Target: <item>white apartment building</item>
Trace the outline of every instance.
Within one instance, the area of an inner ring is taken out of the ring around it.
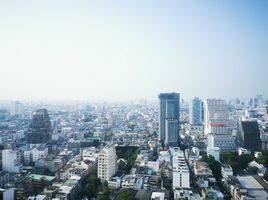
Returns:
[[[9,150],[3,150],[2,153],[2,170],[6,172],[12,172],[17,173],[21,172],[22,168],[21,160],[21,156],[19,151],[14,151],[16,150],[7,149]]]
[[[23,154],[24,158],[24,162],[27,164],[29,164],[31,162],[35,162],[40,159],[46,157],[48,154],[48,148],[43,147],[45,146],[40,145],[40,146],[32,148],[32,149],[25,150]]]
[[[99,152],[98,163],[98,178],[99,178],[103,181],[107,180],[108,181],[117,171],[117,158],[115,148],[115,146],[111,144],[105,147]]]
[[[172,158],[173,172],[173,189],[183,189],[190,188],[190,175],[189,168],[185,160],[184,153],[178,148],[173,148],[172,151],[173,160]]]
[[[229,118],[228,113],[227,104],[225,100],[217,99],[206,99],[204,103],[204,120],[205,130],[205,134],[212,133],[219,134],[223,134],[227,133],[227,130]]]

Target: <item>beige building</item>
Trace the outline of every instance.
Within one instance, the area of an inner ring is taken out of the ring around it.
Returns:
[[[102,149],[99,153],[98,162],[98,178],[99,178],[103,181],[109,181],[109,180],[117,171],[117,158],[115,148],[115,146],[111,144],[112,145],[108,145]]]

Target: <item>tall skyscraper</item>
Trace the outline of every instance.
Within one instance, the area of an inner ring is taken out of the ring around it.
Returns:
[[[221,99],[206,99],[206,100],[204,103],[204,116],[205,134],[211,133],[216,134],[225,134],[227,133],[228,121],[229,121],[228,110],[226,101]]]
[[[193,98],[191,103],[189,116],[190,122],[190,124],[195,125],[199,125],[203,124],[203,104],[202,100],[197,97]]]
[[[258,123],[255,119],[254,121],[240,121],[239,124],[239,128],[237,136],[238,144],[244,148],[248,149],[249,150],[261,150],[262,146],[261,143],[259,125],[258,127]]]
[[[99,152],[98,163],[98,178],[102,179],[100,180],[103,181],[108,181],[117,171],[117,159],[115,147],[113,144],[110,144],[105,147]]]
[[[161,93],[159,96],[159,137],[160,141],[164,142],[168,145],[173,145],[174,141],[173,142],[174,139],[178,140],[179,130],[179,116],[180,118],[179,107],[180,97],[179,93]]]
[[[51,125],[50,118],[46,109],[39,109],[34,113],[32,121],[29,126],[28,130],[26,133],[26,142],[30,144],[34,144],[45,143],[49,141],[51,137]]]

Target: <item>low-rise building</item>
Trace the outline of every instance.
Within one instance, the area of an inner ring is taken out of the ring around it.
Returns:
[[[251,152],[244,148],[240,147],[238,149],[238,155],[248,154],[252,153]]]
[[[68,200],[76,200],[78,198],[82,188],[81,187],[81,177],[77,176],[74,176],[69,179],[59,188],[59,192],[57,196],[56,197]]]
[[[266,166],[265,168],[264,165],[257,163],[259,162],[253,161],[249,163],[248,166],[249,167],[255,167],[259,170],[257,172],[259,176],[264,176],[265,173],[267,169],[266,170]]]
[[[195,176],[200,177],[213,177],[212,172],[207,163],[205,162],[199,161],[195,161],[194,164],[194,172]]]
[[[151,196],[151,200],[165,200],[165,193],[163,192],[153,192]]]
[[[232,197],[232,199],[241,199],[260,200],[266,200],[268,197],[267,189],[268,185],[266,181],[265,181],[261,178],[257,176],[241,176],[233,177],[231,176],[227,178],[226,183],[228,190]]]
[[[137,190],[142,189],[143,185],[143,178],[139,176],[135,175],[125,175],[122,179],[122,188],[127,189],[132,189]]]
[[[227,164],[223,164],[221,168],[222,177],[225,178],[227,178],[229,176],[233,176],[233,170],[231,166]]]
[[[191,200],[201,200],[200,195],[192,192],[191,190],[175,190],[174,193],[174,200],[186,200],[184,199]]]
[[[152,175],[150,176],[146,176],[144,177],[144,181],[143,188],[149,190],[154,191],[158,191],[162,189],[163,187],[163,178],[162,180],[161,176]]]
[[[203,188],[201,192],[202,196],[202,199],[209,200],[222,200],[224,199],[224,195],[218,190],[210,187],[211,188]]]
[[[124,176],[124,174],[119,172],[116,173],[116,174],[109,179],[108,184],[109,189],[116,189],[121,188],[122,179]]]

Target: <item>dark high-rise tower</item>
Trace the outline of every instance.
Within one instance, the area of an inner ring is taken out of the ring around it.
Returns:
[[[249,150],[261,150],[261,147],[260,132],[259,128],[258,123],[257,121],[240,121],[239,126],[239,130],[237,136],[239,146],[240,145],[244,148],[248,149]]]
[[[51,125],[50,118],[46,109],[39,109],[34,113],[32,121],[29,126],[28,130],[26,134],[26,142],[30,144],[34,144],[45,143],[49,141],[51,136]]]
[[[180,97],[179,93],[161,93],[159,96],[159,137],[160,141],[167,143],[165,144],[172,145],[177,144],[178,140],[179,132],[179,119],[180,115],[179,110],[179,105]]]

